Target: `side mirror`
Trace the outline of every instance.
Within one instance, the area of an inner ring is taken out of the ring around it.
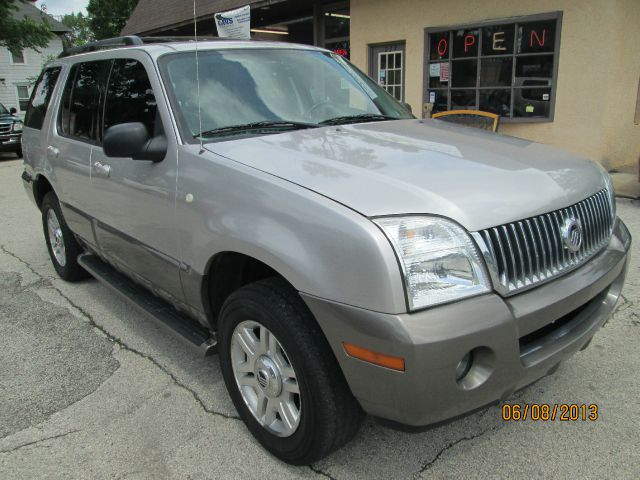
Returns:
[[[401,104],[411,113],[412,113],[412,108],[410,104],[406,102],[402,102]]]
[[[15,107],[11,107],[9,111],[10,115],[15,115],[17,113],[17,109]]]
[[[163,135],[151,138],[144,124],[139,122],[125,123],[111,126],[106,130],[103,141],[103,148],[104,152],[107,157],[122,157],[131,158],[134,160],[146,160],[156,162],[162,161],[166,155],[167,149],[167,144],[166,137]]]

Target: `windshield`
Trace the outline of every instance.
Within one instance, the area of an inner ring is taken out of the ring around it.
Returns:
[[[8,114],[9,112],[4,105],[0,103],[0,114]]]
[[[162,62],[163,75],[170,92],[186,141],[201,136],[206,140],[212,133],[229,132],[229,127],[252,125],[255,134],[265,134],[254,125],[280,122],[279,128],[286,128],[281,122],[289,122],[289,128],[306,128],[335,120],[342,124],[373,120],[414,118],[409,111],[383,89],[340,56],[327,52],[307,50],[257,48],[201,51],[198,55],[199,62],[201,127],[198,116],[195,52],[166,55]]]

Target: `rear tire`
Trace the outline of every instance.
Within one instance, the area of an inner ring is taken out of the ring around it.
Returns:
[[[53,266],[60,277],[65,280],[71,282],[77,281],[88,277],[90,275],[77,263],[77,258],[83,251],[83,249],[67,226],[61,211],[58,199],[53,191],[50,191],[44,195],[41,207],[44,234],[46,243]]]
[[[273,455],[290,464],[300,465],[314,462],[347,443],[357,432],[364,415],[347,384],[330,347],[316,321],[296,291],[283,279],[271,278],[244,286],[233,293],[223,305],[220,316],[220,363],[225,383],[236,408],[247,427],[258,441]],[[285,414],[268,415],[269,406],[281,401],[283,395],[291,395],[290,409],[280,408]],[[265,400],[264,416],[255,414],[261,398]],[[247,345],[252,345],[253,356],[247,354]],[[297,422],[285,422],[286,417],[294,418]],[[283,369],[268,370],[277,364]],[[264,331],[267,339],[261,348]],[[274,389],[281,394],[276,398]],[[279,352],[276,356],[272,355],[273,350]]]

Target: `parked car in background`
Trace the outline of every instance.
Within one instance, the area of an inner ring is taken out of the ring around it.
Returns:
[[[61,277],[72,282],[90,273],[157,320],[207,352],[217,348],[226,388],[247,427],[268,451],[287,462],[307,465],[345,444],[357,431],[364,413],[414,427],[433,424],[496,402],[557,369],[559,364],[584,347],[607,320],[622,292],[632,238],[617,214],[611,178],[600,165],[541,144],[432,120],[420,120],[343,57],[323,49],[286,43],[230,41],[183,42],[125,37],[123,48],[100,42],[48,64],[38,81],[26,116],[24,185],[41,212],[44,234],[53,266]]]
[[[21,142],[23,129],[23,121],[15,115],[16,113],[16,109],[12,107],[9,111],[4,105],[0,103],[0,152],[15,152],[20,159],[22,156],[22,146]]]

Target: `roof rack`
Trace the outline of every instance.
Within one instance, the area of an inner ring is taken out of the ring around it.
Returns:
[[[124,36],[122,37],[117,37],[91,42],[81,46],[64,49],[58,58],[61,58],[73,55],[95,51],[110,48],[124,46],[143,45],[144,43],[140,37],[136,36]]]
[[[193,41],[195,39],[191,36],[175,37],[143,37],[133,35],[117,37],[91,42],[81,46],[65,49],[59,56],[59,58],[106,49],[113,48],[131,46],[140,46],[145,44],[177,42]],[[227,40],[223,38],[215,37],[198,36],[198,41]]]

